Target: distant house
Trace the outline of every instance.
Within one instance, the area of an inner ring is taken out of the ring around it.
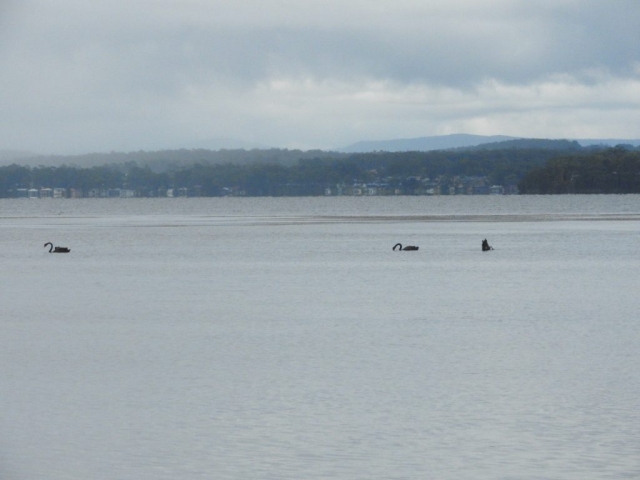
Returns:
[[[105,196],[106,196],[106,192],[102,189],[91,189],[90,191],[89,189],[88,196],[90,198],[101,198]]]
[[[131,198],[135,197],[135,192],[134,190],[126,189],[120,189],[120,192],[119,197],[122,198]]]

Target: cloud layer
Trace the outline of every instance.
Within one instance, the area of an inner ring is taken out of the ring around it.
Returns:
[[[135,1],[25,0],[0,4],[1,116],[0,147],[54,153],[194,147],[225,137],[272,147],[333,148],[361,140],[459,133],[549,137],[640,137],[640,3],[623,0],[600,2],[596,0],[481,0],[416,1],[412,0],[262,0],[209,1],[203,0],[141,0]]]

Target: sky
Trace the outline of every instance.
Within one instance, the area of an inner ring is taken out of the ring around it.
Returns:
[[[335,149],[363,140],[382,140],[462,133],[543,138],[640,138],[640,2],[633,0],[271,0],[0,0],[0,148],[50,154],[246,146],[310,149]]]

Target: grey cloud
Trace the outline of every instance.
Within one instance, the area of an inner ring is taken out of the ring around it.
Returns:
[[[633,2],[608,2],[604,5],[592,2],[573,2],[568,6],[560,2],[556,8],[518,7],[473,18],[457,12],[445,17],[393,18],[387,26],[378,21],[370,26],[355,22],[356,28],[345,25],[309,25],[296,27],[280,24],[254,26],[247,20],[248,25],[214,25],[206,28],[200,25],[137,23],[135,19],[123,18],[106,25],[99,22],[101,17],[84,15],[62,27],[54,22],[40,32],[33,32],[26,41],[31,51],[25,55],[59,56],[72,69],[80,64],[94,70],[98,81],[111,71],[119,74],[108,79],[116,84],[125,77],[148,88],[178,88],[182,81],[213,81],[254,82],[273,75],[311,75],[318,78],[338,76],[342,78],[357,76],[389,79],[402,82],[432,82],[440,84],[471,85],[485,78],[495,78],[510,82],[523,82],[560,72],[575,73],[591,68],[606,68],[617,74],[628,72],[631,64],[640,58],[640,5]]]
[[[51,124],[50,131],[36,137],[53,139],[58,128],[61,145],[75,132],[88,143],[98,142],[102,131],[111,143],[116,137],[149,138],[146,144],[153,144],[153,131],[164,137],[192,130],[199,130],[209,115],[215,128],[234,127],[217,135],[242,135],[242,126],[254,133],[262,121],[269,124],[261,128],[281,144],[290,131],[304,137],[303,121],[300,117],[271,119],[274,93],[260,86],[279,79],[298,80],[310,79],[335,85],[363,85],[369,82],[391,82],[401,95],[404,88],[451,88],[472,93],[488,79],[508,85],[532,85],[564,74],[583,84],[600,82],[595,70],[614,77],[636,78],[640,52],[640,3],[620,0],[606,2],[569,0],[527,2],[513,0],[430,2],[326,2],[249,1],[227,2],[189,1],[91,2],[64,0],[56,2],[27,1],[2,10],[0,57],[2,64],[0,98],[6,116],[1,124],[10,133],[0,136],[0,146],[14,138],[24,140]],[[307,106],[309,120],[318,114],[316,99],[299,94],[300,112]],[[428,129],[439,124],[431,108],[430,113],[412,112]],[[503,101],[498,106],[487,99],[476,103],[497,114],[509,108]],[[397,118],[407,113],[388,104],[388,118]],[[211,96],[201,106],[191,91]],[[357,108],[351,104],[350,118],[357,118]],[[368,131],[379,132],[383,127],[379,123]],[[287,106],[278,113],[293,111]],[[367,136],[366,126],[358,133]],[[255,97],[258,90],[266,97]],[[5,147],[30,147],[13,144]]]

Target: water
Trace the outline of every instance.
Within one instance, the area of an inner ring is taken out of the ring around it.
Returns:
[[[556,479],[640,478],[640,374],[638,302],[640,196],[522,197],[445,197],[270,199],[2,200],[0,204],[2,318],[0,322],[0,478],[61,480],[138,479]],[[51,255],[41,246],[47,241],[71,248],[71,254]],[[392,252],[396,242],[421,246],[419,252]],[[496,248],[491,253],[479,251],[483,237]]]

